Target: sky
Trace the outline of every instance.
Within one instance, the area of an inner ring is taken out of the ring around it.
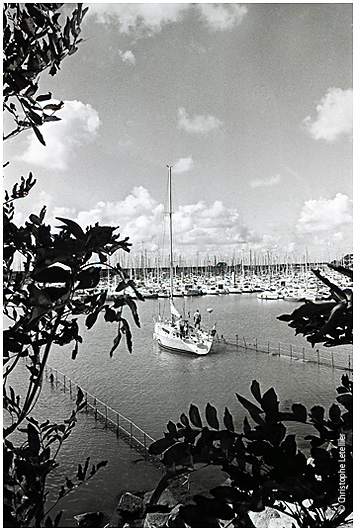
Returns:
[[[56,101],[64,101],[64,108],[57,113],[62,121],[45,124],[41,129],[47,145],[43,147],[31,132],[26,132],[4,143],[4,159],[11,162],[5,169],[5,187],[9,187],[21,176],[32,171],[38,182],[29,197],[17,203],[16,221],[22,224],[31,212],[38,213],[43,205],[47,206],[46,222],[56,226],[56,215],[73,219],[85,227],[96,223],[119,226],[121,235],[131,237],[133,258],[144,252],[152,260],[162,254],[166,240],[167,198],[167,165],[172,165],[175,254],[188,260],[205,260],[208,255],[224,260],[247,260],[251,253],[261,261],[267,254],[281,260],[332,260],[352,251],[352,3],[296,4],[248,3],[239,4],[177,3],[91,3],[82,25],[82,42],[77,53],[65,59],[56,77],[43,73],[40,82],[41,94],[51,90]],[[74,8],[74,4],[65,4],[65,11]],[[4,129],[10,126],[4,119]]]

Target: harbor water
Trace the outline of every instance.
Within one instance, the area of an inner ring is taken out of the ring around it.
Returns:
[[[178,422],[181,413],[188,413],[190,404],[198,405],[203,416],[207,402],[216,407],[221,420],[226,405],[233,416],[236,430],[241,430],[245,412],[236,397],[236,392],[250,399],[250,387],[252,380],[257,380],[264,392],[273,385],[277,393],[281,409],[288,409],[293,402],[304,403],[308,408],[318,403],[328,409],[335,398],[335,388],[338,386],[343,370],[241,348],[219,341],[208,356],[193,356],[161,350],[152,338],[154,317],[169,310],[165,300],[153,299],[138,304],[141,328],[137,328],[127,312],[133,334],[133,353],[128,352],[124,338],[111,359],[109,355],[115,333],[115,323],[105,323],[102,317],[91,331],[87,331],[81,320],[83,341],[76,360],[71,360],[71,347],[54,347],[49,364],[70,378],[80,386],[131,420],[155,439],[162,437],[168,420]],[[63,478],[76,472],[77,463],[84,462],[89,454],[94,462],[109,459],[109,466],[101,471],[89,484],[74,492],[60,503],[60,507],[65,509],[64,525],[71,526],[71,516],[87,511],[113,511],[120,493],[126,490],[151,490],[157,483],[161,473],[151,464],[136,460],[141,458],[112,432],[107,430],[90,415],[83,413],[71,437],[64,445],[60,458],[59,476]],[[265,339],[304,347],[308,345],[305,339],[294,335],[294,330],[277,319],[278,315],[291,312],[301,304],[279,300],[258,300],[255,294],[218,295],[177,299],[176,305],[182,311],[193,313],[198,307],[203,317],[202,326],[216,326],[219,337],[231,338],[240,337]],[[68,417],[72,406],[69,396],[47,382],[35,415],[59,421]],[[297,425],[290,428],[296,430],[301,444],[306,433],[304,426]],[[58,488],[58,478],[54,476],[51,487]],[[206,311],[212,307],[212,314]]]

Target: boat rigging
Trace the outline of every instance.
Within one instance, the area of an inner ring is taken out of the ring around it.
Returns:
[[[173,218],[172,195],[172,166],[167,165],[168,170],[169,228],[169,237],[170,241],[169,250],[170,280],[170,292],[169,296],[170,302],[170,319],[162,320],[160,316],[155,323],[153,336],[160,347],[168,350],[199,355],[205,355],[209,353],[213,344],[215,333],[215,329],[206,331],[200,329],[200,322],[198,326],[192,327],[187,320],[184,320],[175,306],[173,298],[174,289],[173,268]],[[213,309],[209,308],[209,315]]]

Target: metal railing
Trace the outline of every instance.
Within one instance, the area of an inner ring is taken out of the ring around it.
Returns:
[[[334,352],[332,348],[328,350],[316,348],[298,346],[256,338],[248,338],[244,336],[235,335],[235,338],[231,337],[226,337],[221,334],[216,334],[216,341],[220,344],[230,345],[243,348],[247,350],[252,350],[256,352],[262,352],[270,355],[287,357],[291,359],[298,360],[309,363],[313,363],[339,369],[353,372],[352,352]]]
[[[95,420],[103,422],[105,428],[109,428],[116,433],[117,438],[122,438],[134,449],[144,455],[145,459],[159,464],[160,456],[154,456],[148,453],[148,449],[151,443],[156,440],[153,438],[128,418],[121,414],[87,391],[61,372],[47,364],[45,372],[46,377],[55,388],[59,388],[65,393],[69,393],[71,398],[76,399],[79,388],[84,395],[85,405],[84,411],[94,414]]]

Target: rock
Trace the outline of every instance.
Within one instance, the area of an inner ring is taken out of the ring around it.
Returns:
[[[346,518],[345,523],[343,526],[339,526],[342,527],[348,528],[353,527],[353,513],[352,513]]]
[[[143,528],[153,528],[166,527],[167,522],[171,515],[174,517],[178,513],[179,507],[177,498],[174,495],[169,489],[166,489],[161,495],[156,505],[168,506],[167,507],[174,510],[172,512],[164,513],[147,513],[147,514],[143,522]],[[147,492],[144,496],[144,504],[146,508],[152,496],[153,491]]]
[[[169,512],[168,514],[164,513],[148,513],[145,518],[143,522],[143,528],[156,528],[167,527],[166,524],[168,520],[169,516]]]
[[[143,515],[143,499],[129,492],[127,492],[122,495],[117,506],[116,510],[119,514],[125,517],[129,517],[131,519],[135,519]]]
[[[109,522],[106,527],[120,528],[125,527],[125,520],[116,510],[113,515],[111,517]]]
[[[127,527],[141,527],[138,525],[134,525],[134,522],[139,519],[141,524],[141,519],[143,515],[144,507],[142,498],[133,494],[129,492],[124,492],[121,496],[115,511],[111,517],[107,527],[114,527],[118,528]]]
[[[177,505],[178,501],[176,497],[174,495],[169,489],[165,489],[161,495],[157,503],[157,504],[161,505],[165,505],[171,508],[175,507]],[[145,507],[147,506],[149,502],[154,491],[151,491],[144,494],[143,502]]]
[[[295,519],[280,512],[276,509],[268,507],[263,511],[259,512],[255,512],[249,511],[249,516],[251,520],[256,528],[286,528],[299,527]]]
[[[85,513],[73,516],[76,521],[78,527],[84,527],[95,528],[102,527],[103,522],[105,515],[103,512],[88,512],[90,513]]]
[[[182,506],[179,504],[172,509],[170,513],[148,513],[145,518],[143,522],[143,528],[154,528],[167,527],[167,523],[169,519],[172,520],[178,516],[179,508]],[[177,527],[175,524],[173,527]]]

